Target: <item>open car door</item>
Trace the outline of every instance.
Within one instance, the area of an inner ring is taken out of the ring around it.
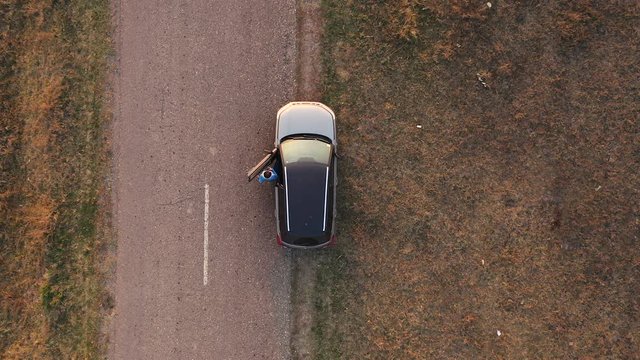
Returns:
[[[278,154],[278,150],[279,149],[275,148],[269,152],[257,165],[250,169],[247,173],[248,181],[251,181],[262,172],[264,168],[265,168],[273,162]]]

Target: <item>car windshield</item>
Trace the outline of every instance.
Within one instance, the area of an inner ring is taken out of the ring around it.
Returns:
[[[307,162],[318,163],[328,165],[330,161],[331,153],[331,145],[321,141],[313,139],[291,139],[284,141],[281,145],[281,153],[285,165],[301,162]]]

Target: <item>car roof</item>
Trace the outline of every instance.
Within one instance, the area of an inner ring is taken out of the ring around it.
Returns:
[[[286,223],[286,228],[288,232],[300,235],[318,235],[330,230],[327,225],[328,210],[327,195],[328,194],[329,168],[327,165],[310,162],[299,162],[290,164],[284,167],[285,177],[285,186],[286,210],[287,214]]]

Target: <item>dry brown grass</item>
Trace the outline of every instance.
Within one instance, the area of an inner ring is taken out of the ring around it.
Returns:
[[[608,3],[589,1],[515,2],[493,1],[490,9],[484,1],[415,1],[387,2],[359,1],[326,1],[325,8],[329,19],[326,102],[337,110],[342,155],[339,233],[342,245],[319,272],[316,334],[318,358],[631,358],[640,352],[640,249],[637,242],[640,231],[640,71],[638,27],[640,8],[635,2]]]
[[[0,28],[0,99],[0,149],[2,172],[0,185],[0,357],[13,359],[38,358],[92,358],[99,354],[100,285],[101,281],[97,261],[96,210],[101,183],[99,176],[105,159],[100,130],[105,115],[100,111],[108,48],[108,7],[106,2],[71,2],[64,4],[34,0],[26,2],[0,2],[0,14],[3,22]]]

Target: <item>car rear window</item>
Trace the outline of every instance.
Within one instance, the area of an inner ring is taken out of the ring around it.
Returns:
[[[331,145],[315,139],[292,139],[284,141],[281,145],[281,152],[283,160],[286,165],[293,163],[304,162],[310,162],[328,165],[331,157]]]

